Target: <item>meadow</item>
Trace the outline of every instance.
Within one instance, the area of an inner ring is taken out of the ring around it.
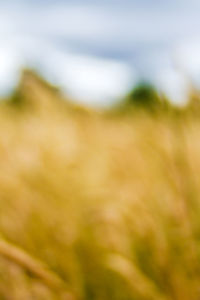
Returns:
[[[22,80],[16,94],[0,104],[0,299],[11,300],[52,300],[196,300],[200,299],[200,121],[197,108],[180,111],[171,109],[154,113],[143,110],[128,109],[124,112],[115,111],[105,112],[82,107],[69,100],[64,100],[61,94],[30,74],[26,74]]]

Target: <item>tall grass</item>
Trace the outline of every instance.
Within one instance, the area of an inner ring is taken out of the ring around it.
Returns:
[[[199,300],[200,294],[200,120],[191,113],[173,114],[167,113],[151,114],[140,111],[123,114],[105,114],[73,106],[70,102],[62,102],[62,96],[42,84],[36,79],[30,77],[24,79],[14,102],[2,102],[0,109],[0,282],[0,299],[18,300],[39,299],[158,300]]]

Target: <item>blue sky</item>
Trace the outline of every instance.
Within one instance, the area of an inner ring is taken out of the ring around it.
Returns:
[[[78,0],[69,1],[59,0],[8,1],[0,1],[0,91],[4,92],[11,88],[17,79],[17,75],[21,66],[29,65],[39,69],[50,81],[62,86],[63,90],[75,96],[91,103],[105,104],[122,95],[134,84],[143,78],[151,81],[177,102],[182,101],[186,98],[187,90],[186,76],[191,77],[196,85],[200,85],[200,61],[199,57],[200,49],[200,1],[194,0]]]

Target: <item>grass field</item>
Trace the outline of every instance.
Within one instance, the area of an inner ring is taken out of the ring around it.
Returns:
[[[0,109],[0,299],[13,300],[41,299],[96,300],[200,300],[200,118],[191,112],[151,114],[142,110],[123,113],[105,113],[79,107],[63,101],[58,93],[41,84],[35,79],[28,77],[22,81],[20,91],[12,102],[2,102]]]

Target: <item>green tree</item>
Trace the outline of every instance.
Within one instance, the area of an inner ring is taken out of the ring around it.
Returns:
[[[127,104],[137,106],[135,107],[148,108],[155,108],[161,105],[161,101],[160,97],[155,87],[150,84],[145,82],[141,82],[135,87],[130,92],[127,96],[126,99]]]

